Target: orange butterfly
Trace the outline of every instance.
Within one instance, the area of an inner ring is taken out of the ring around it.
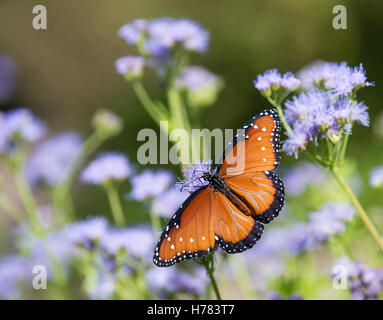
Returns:
[[[278,215],[284,205],[284,189],[282,181],[271,171],[277,167],[280,157],[279,149],[280,137],[280,121],[277,113],[273,108],[262,112],[248,121],[242,129],[243,134],[235,137],[233,141],[225,152],[222,165],[218,166],[213,173],[204,172],[199,178],[205,185],[194,191],[175,213],[164,230],[155,248],[153,259],[154,264],[160,267],[166,267],[187,259],[197,258],[207,254],[219,246],[228,253],[237,253],[249,249],[258,241],[263,231],[263,223],[268,223]]]

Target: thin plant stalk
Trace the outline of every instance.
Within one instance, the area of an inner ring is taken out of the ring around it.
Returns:
[[[348,196],[353,205],[356,209],[362,221],[369,232],[382,252],[383,252],[383,242],[377,230],[364,209],[355,195],[342,176],[336,168],[332,168],[331,171],[334,176],[338,182],[340,186],[341,186]]]
[[[82,164],[87,157],[91,154],[101,145],[103,141],[100,137],[96,130],[83,144],[80,152],[74,161],[71,167],[69,172],[66,176],[64,180],[56,186],[53,192],[53,200],[56,210],[63,210],[70,220],[74,215],[74,210],[72,205],[70,201],[69,193],[72,186],[74,180]]]
[[[118,193],[117,187],[114,183],[110,181],[105,184],[105,188],[108,198],[115,224],[120,227],[126,225],[126,221]]]

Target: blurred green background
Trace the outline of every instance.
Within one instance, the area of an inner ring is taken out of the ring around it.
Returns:
[[[241,1],[223,0],[196,1],[162,0],[104,0],[28,1],[0,0],[0,53],[14,57],[19,64],[20,74],[16,95],[6,108],[21,106],[29,107],[47,122],[52,133],[70,129],[78,131],[85,137],[90,131],[90,120],[93,113],[100,108],[107,108],[124,117],[125,125],[123,133],[102,147],[106,149],[122,150],[128,154],[132,162],[136,162],[136,151],[139,145],[135,137],[141,128],[151,127],[157,129],[136,98],[130,86],[115,71],[113,64],[118,57],[135,53],[125,42],[117,37],[117,31],[124,24],[138,18],[154,18],[166,16],[191,18],[198,21],[211,32],[210,51],[202,56],[194,55],[193,64],[201,64],[225,79],[226,86],[217,104],[204,113],[203,126],[209,128],[238,128],[256,112],[268,107],[261,95],[254,89],[252,82],[257,74],[274,67],[282,71],[295,71],[314,60],[346,61],[351,65],[364,64],[369,80],[377,84],[359,95],[370,108],[370,113],[373,120],[381,115],[383,98],[382,81],[383,25],[382,21],[383,1],[379,0],[362,1],[302,0],[245,0]],[[371,167],[383,163],[383,140],[369,128],[356,128],[349,150],[366,183]],[[107,202],[101,196],[101,191],[94,188],[77,186],[76,192],[79,211],[82,216],[108,212]],[[48,29],[37,31],[32,28],[32,7],[37,4],[45,5],[48,12]],[[334,30],[332,26],[332,8],[337,4],[344,4],[348,11],[348,30]],[[365,203],[372,199],[379,205],[383,205],[383,201],[379,194],[365,191],[360,200]],[[146,74],[145,83],[152,95],[159,95],[153,75]],[[128,209],[139,219],[141,209],[138,205]],[[288,166],[293,160],[284,159],[282,166]],[[99,212],[89,212],[96,204]]]

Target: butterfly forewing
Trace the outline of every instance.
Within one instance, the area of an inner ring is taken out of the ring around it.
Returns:
[[[213,205],[213,195],[214,191],[209,187],[205,187],[192,194],[181,206],[173,216],[166,227],[155,249],[153,260],[156,265],[162,267],[170,266],[177,262],[185,260],[199,257],[208,253],[215,248],[215,241],[213,229],[214,210]]]
[[[277,112],[272,109],[268,109],[253,118],[245,124],[239,134],[230,145],[225,152],[223,161],[218,171],[221,177],[225,178],[229,176],[238,175],[245,173],[263,171],[270,171],[276,168],[279,162],[280,156],[279,150],[280,134],[280,121]]]

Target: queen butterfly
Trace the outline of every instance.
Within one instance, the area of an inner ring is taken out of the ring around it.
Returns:
[[[280,121],[277,113],[273,108],[262,112],[250,119],[242,128],[244,133],[240,136],[236,136],[225,152],[222,164],[215,169],[213,173],[205,172],[199,178],[207,183],[191,194],[175,213],[164,230],[155,248],[153,259],[154,264],[160,267],[167,267],[181,261],[200,257],[214,250],[219,246],[228,253],[237,253],[251,248],[261,237],[263,230],[263,224],[268,223],[278,215],[284,204],[284,189],[282,181],[271,171],[277,167],[280,157],[279,149],[280,137]],[[238,170],[238,161],[244,161],[244,166]]]

